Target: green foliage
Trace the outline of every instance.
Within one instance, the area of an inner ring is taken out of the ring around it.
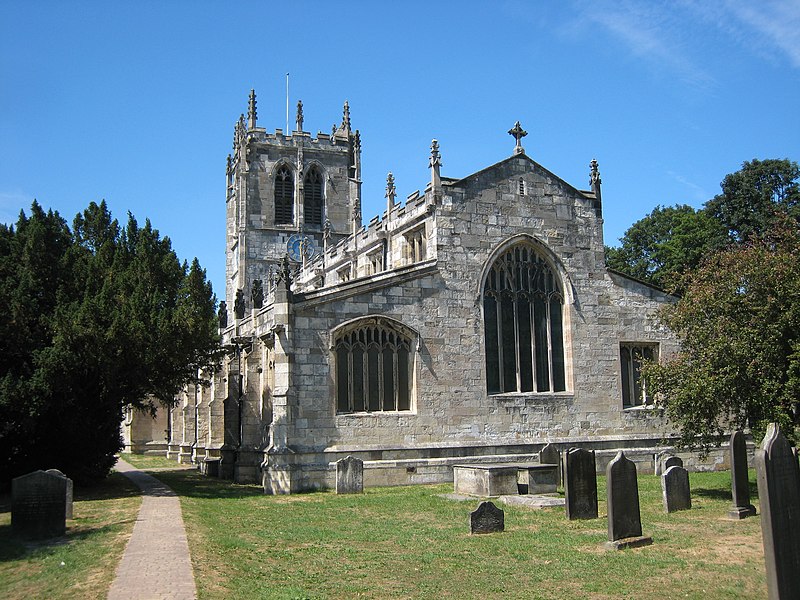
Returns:
[[[750,243],[732,246],[712,257],[693,273],[682,299],[662,312],[664,323],[680,337],[682,348],[678,355],[662,365],[647,365],[645,372],[672,422],[680,425],[683,444],[687,446],[711,446],[730,427],[752,427],[756,438],[762,437],[767,422],[778,421],[789,438],[795,439],[800,397],[800,233],[794,222],[788,222],[775,226]]]
[[[725,242],[725,229],[704,210],[696,210],[686,204],[672,207],[657,206],[650,214],[635,223],[626,231],[619,248],[606,248],[606,260],[609,267],[662,289],[680,291],[680,282],[685,273],[696,268],[705,256],[721,247]]]
[[[153,398],[169,403],[185,383],[196,380],[197,368],[213,363],[219,350],[214,314],[215,298],[198,262],[180,264],[168,238],[161,238],[148,221],[142,228],[130,214],[125,228],[112,218],[104,203],[91,205],[75,218],[72,232],[58,213],[46,213],[34,202],[30,218],[22,214],[15,228],[0,228],[0,300],[6,308],[0,327],[0,482],[37,468],[59,468],[80,483],[103,477],[114,463],[113,455],[120,449],[119,425],[125,405],[150,407]]]
[[[722,193],[707,202],[707,209],[727,230],[732,241],[741,243],[768,230],[786,214],[797,220],[800,216],[800,168],[796,162],[788,160],[767,159],[762,161],[754,159],[744,163],[740,170],[725,177],[721,183]]]

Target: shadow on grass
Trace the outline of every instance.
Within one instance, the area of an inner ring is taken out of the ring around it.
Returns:
[[[110,531],[121,525],[135,521],[135,518],[120,520],[97,527],[90,527],[83,525],[69,525],[72,521],[68,521],[68,528],[66,534],[55,538],[34,540],[22,538],[15,535],[10,524],[0,526],[0,562],[12,561],[23,558],[27,555],[34,557],[39,554],[48,552],[51,548],[68,545],[74,542],[91,538]]]
[[[239,498],[244,497],[263,496],[264,492],[260,486],[235,484],[229,481],[202,475],[195,471],[180,470],[182,471],[173,471],[151,472],[150,474],[169,486],[180,496],[196,498],[213,499]]]
[[[732,493],[731,489],[725,488],[692,488],[691,492],[693,496],[703,497],[708,499],[732,502]],[[750,481],[748,482],[751,503],[757,501],[758,497],[758,490],[757,483]]]

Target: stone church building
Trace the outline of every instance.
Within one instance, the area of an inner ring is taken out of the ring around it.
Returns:
[[[676,339],[655,319],[658,308],[674,299],[661,291],[608,269],[604,264],[603,202],[597,161],[589,163],[589,190],[575,188],[525,154],[520,123],[510,130],[509,157],[459,179],[442,175],[439,143],[431,142],[426,188],[398,201],[391,172],[387,179],[384,213],[363,223],[361,209],[361,144],[345,103],[342,121],[328,133],[305,132],[300,102],[294,131],[268,130],[258,125],[255,94],[251,92],[248,111],[235,125],[232,155],[227,160],[226,292],[219,323],[228,358],[207,385],[189,388],[172,410],[154,420],[132,413],[125,428],[130,450],[163,451],[183,462],[197,462],[205,471],[242,482],[262,482],[266,493],[285,493],[334,486],[334,461],[350,455],[363,459],[367,486],[451,481],[453,465],[474,462],[529,462],[547,441],[564,448],[579,445],[610,455],[619,447],[648,460],[668,430],[659,411],[652,407],[639,373],[643,359],[656,359],[677,350]]]

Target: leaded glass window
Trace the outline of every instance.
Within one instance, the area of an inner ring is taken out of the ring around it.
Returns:
[[[407,411],[411,409],[412,371],[413,359],[410,337],[386,320],[372,318],[337,335],[334,342],[337,408],[337,413],[346,413],[370,411]]]
[[[566,390],[563,331],[563,296],[557,279],[551,267],[529,244],[518,244],[505,251],[492,265],[484,285],[483,298],[486,362],[487,390],[490,394],[508,392],[557,392]]]
[[[652,404],[652,400],[648,391],[646,381],[642,374],[642,368],[645,361],[657,361],[658,349],[658,344],[634,343],[620,343],[620,350],[621,378],[623,406],[627,408],[642,405]]]

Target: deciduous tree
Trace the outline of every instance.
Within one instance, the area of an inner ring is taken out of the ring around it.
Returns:
[[[647,365],[645,372],[669,419],[680,427],[683,444],[689,447],[710,447],[729,429],[749,426],[759,438],[768,422],[777,421],[792,438],[798,423],[798,403],[800,399],[800,235],[795,222],[786,219],[750,242],[731,246],[713,256],[694,272],[682,297],[662,313],[663,320],[680,338],[682,350],[664,363]]]

